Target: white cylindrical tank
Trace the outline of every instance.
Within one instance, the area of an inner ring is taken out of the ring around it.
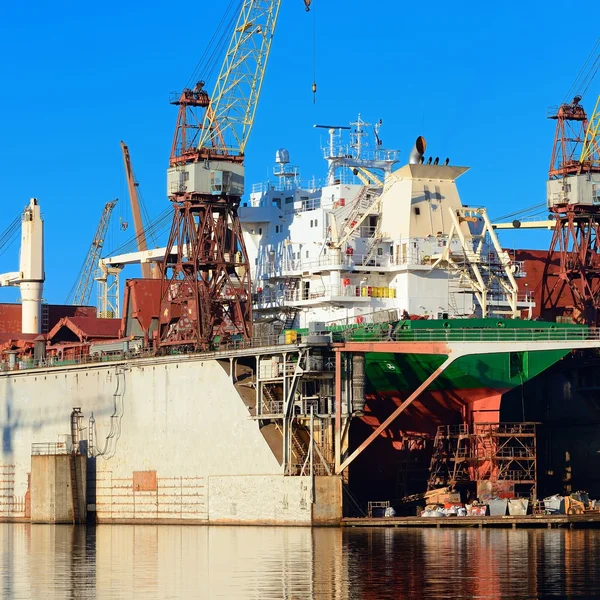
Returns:
[[[37,199],[33,198],[23,213],[20,258],[20,285],[22,305],[22,333],[30,333],[37,334],[41,333],[41,316],[44,275],[43,234],[43,224],[39,205]]]

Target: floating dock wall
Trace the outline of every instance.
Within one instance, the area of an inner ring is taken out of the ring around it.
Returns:
[[[98,522],[168,522],[302,525],[339,523],[341,519],[341,482],[340,478],[283,477],[281,466],[266,442],[256,421],[249,419],[249,412],[226,372],[217,361],[194,356],[144,359],[129,362],[18,371],[0,374],[0,413],[3,418],[3,441],[0,457],[0,475],[7,472],[11,482],[0,490],[0,519],[25,518],[25,498],[28,491],[28,474],[32,473],[31,444],[55,442],[70,432],[70,415],[74,406],[82,407],[81,438],[89,440],[89,428],[94,429],[93,449],[96,477],[88,482],[88,494]],[[88,421],[92,412],[96,426]]]

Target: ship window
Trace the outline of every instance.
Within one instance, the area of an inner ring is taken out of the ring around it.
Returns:
[[[306,251],[306,257],[308,260],[309,256],[309,251]]]
[[[389,254],[393,256],[393,246],[392,244],[389,248]]]
[[[319,220],[315,219],[315,227],[319,226],[318,225],[318,221]]]
[[[183,181],[189,181],[190,174],[189,171],[184,171],[183,176]]]
[[[258,233],[259,231],[259,235],[262,235],[262,228],[259,228]]]
[[[383,248],[379,247],[377,251],[378,256],[382,256],[383,254]]]
[[[311,220],[310,222],[310,226],[312,229],[313,225],[313,220]]]
[[[415,207],[414,209],[415,215],[420,215],[420,209],[419,207]]]
[[[293,195],[292,197],[286,197],[285,199],[285,203],[288,204],[293,203],[294,199]]]

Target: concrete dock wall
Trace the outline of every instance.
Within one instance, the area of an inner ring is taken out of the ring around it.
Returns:
[[[70,454],[52,455],[37,455],[31,457],[31,481],[30,485],[31,507],[31,522],[38,523],[52,523],[57,524],[64,523],[85,522],[86,512],[86,501],[85,494],[86,484],[85,477],[86,471],[85,464],[86,456],[74,456]],[[73,482],[72,467],[73,461],[76,475]]]
[[[102,363],[86,367],[76,366],[5,373],[0,374],[0,422],[2,426],[2,445],[0,458],[0,495],[0,519],[25,517],[25,500],[28,489],[28,474],[32,472],[31,444],[58,442],[70,433],[70,415],[73,407],[80,407],[83,414],[80,436],[84,441],[92,440],[96,475],[91,492],[98,522],[120,521],[312,524],[310,478],[283,477],[282,469],[249,413],[226,372],[218,362],[191,357],[140,359],[126,363]],[[332,514],[342,514],[340,505],[326,508]]]

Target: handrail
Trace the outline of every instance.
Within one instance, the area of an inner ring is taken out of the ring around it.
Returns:
[[[334,343],[355,342],[461,342],[470,343],[493,342],[553,342],[600,341],[600,328],[579,326],[551,327],[541,327],[515,328],[505,327],[461,328],[453,327],[450,319],[448,328],[409,329],[400,325],[390,332],[388,323],[369,324],[363,327],[351,326],[341,326],[321,332],[313,331],[309,335],[326,336]],[[53,357],[42,360],[27,359],[18,361],[12,365],[7,362],[0,362],[0,372],[9,372],[22,371],[37,368],[63,368],[67,366],[102,364],[137,359],[164,358],[159,356],[151,349],[128,352],[115,352],[108,355],[86,355],[66,360],[59,360]],[[304,333],[291,343],[283,334],[260,337],[249,340],[231,340],[217,345],[210,351],[182,350],[172,351],[168,356],[218,358],[241,351],[263,350],[273,348],[297,346],[307,342],[308,333]]]

